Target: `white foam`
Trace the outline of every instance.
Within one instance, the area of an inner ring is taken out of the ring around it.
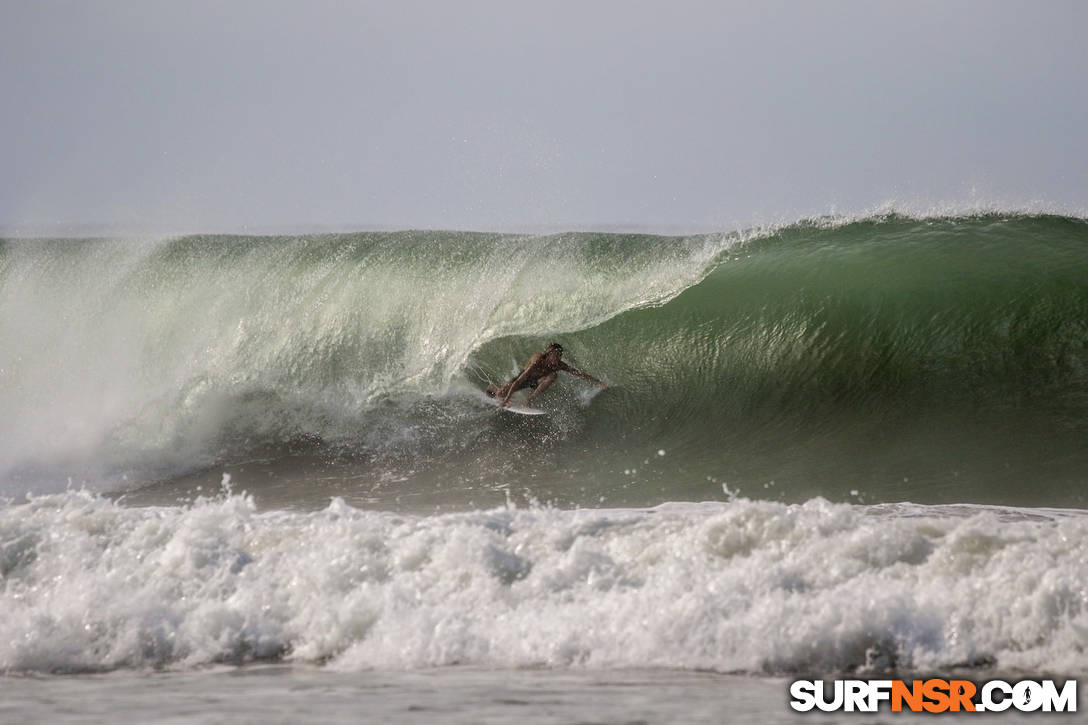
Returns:
[[[493,666],[675,667],[754,672],[802,671],[895,666],[929,670],[976,662],[1011,668],[1081,671],[1088,665],[1088,516],[1008,516],[989,511],[951,515],[831,504],[818,499],[799,506],[739,500],[724,504],[669,505],[647,510],[500,510],[420,517],[357,510],[337,500],[318,513],[259,513],[245,496],[200,501],[191,507],[133,509],[82,493],[67,493],[0,508],[0,669],[8,672],[89,670],[153,666],[184,667],[279,656],[347,669],[422,667],[466,663]]]

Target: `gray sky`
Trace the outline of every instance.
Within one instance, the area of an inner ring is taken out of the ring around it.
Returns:
[[[852,213],[892,202],[901,208],[1031,205],[1083,214],[1088,205],[1088,3],[1082,2],[663,2],[377,2],[0,0],[0,226],[103,222],[134,230],[193,231],[340,225],[501,229],[639,226],[714,230],[835,211]]]

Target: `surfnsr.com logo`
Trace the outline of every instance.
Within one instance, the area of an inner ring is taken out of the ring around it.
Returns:
[[[1067,680],[1060,686],[1052,680],[1008,682],[1001,680],[992,680],[979,685],[967,680],[928,679],[911,681],[893,680],[796,680],[790,686],[790,705],[794,711],[805,712],[816,710],[827,712],[877,712],[885,702],[893,713],[904,711],[933,713],[956,712],[1000,712],[1012,709],[1021,712],[1077,712],[1077,680]]]

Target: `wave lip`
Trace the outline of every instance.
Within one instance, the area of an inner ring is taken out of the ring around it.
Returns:
[[[759,673],[905,670],[930,672],[962,667],[1083,672],[1088,631],[1088,515],[1010,510],[946,513],[915,506],[904,512],[812,500],[800,505],[741,500],[720,504],[677,504],[648,509],[577,510],[509,509],[420,517],[360,511],[338,501],[314,513],[258,513],[248,497],[233,495],[184,507],[132,509],[87,494],[67,493],[0,508],[1,574],[0,669],[6,672],[74,672],[146,667],[190,668],[211,663],[278,659],[325,663],[338,669],[403,669],[460,664],[506,667],[657,667]]]

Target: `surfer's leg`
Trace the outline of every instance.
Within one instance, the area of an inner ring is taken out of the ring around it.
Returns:
[[[551,373],[539,379],[533,391],[526,400],[526,405],[531,405],[532,401],[549,387],[557,379],[557,373]]]
[[[493,397],[501,399],[507,394],[514,382],[512,381],[502,385],[492,385],[487,388],[486,393],[489,397]]]

